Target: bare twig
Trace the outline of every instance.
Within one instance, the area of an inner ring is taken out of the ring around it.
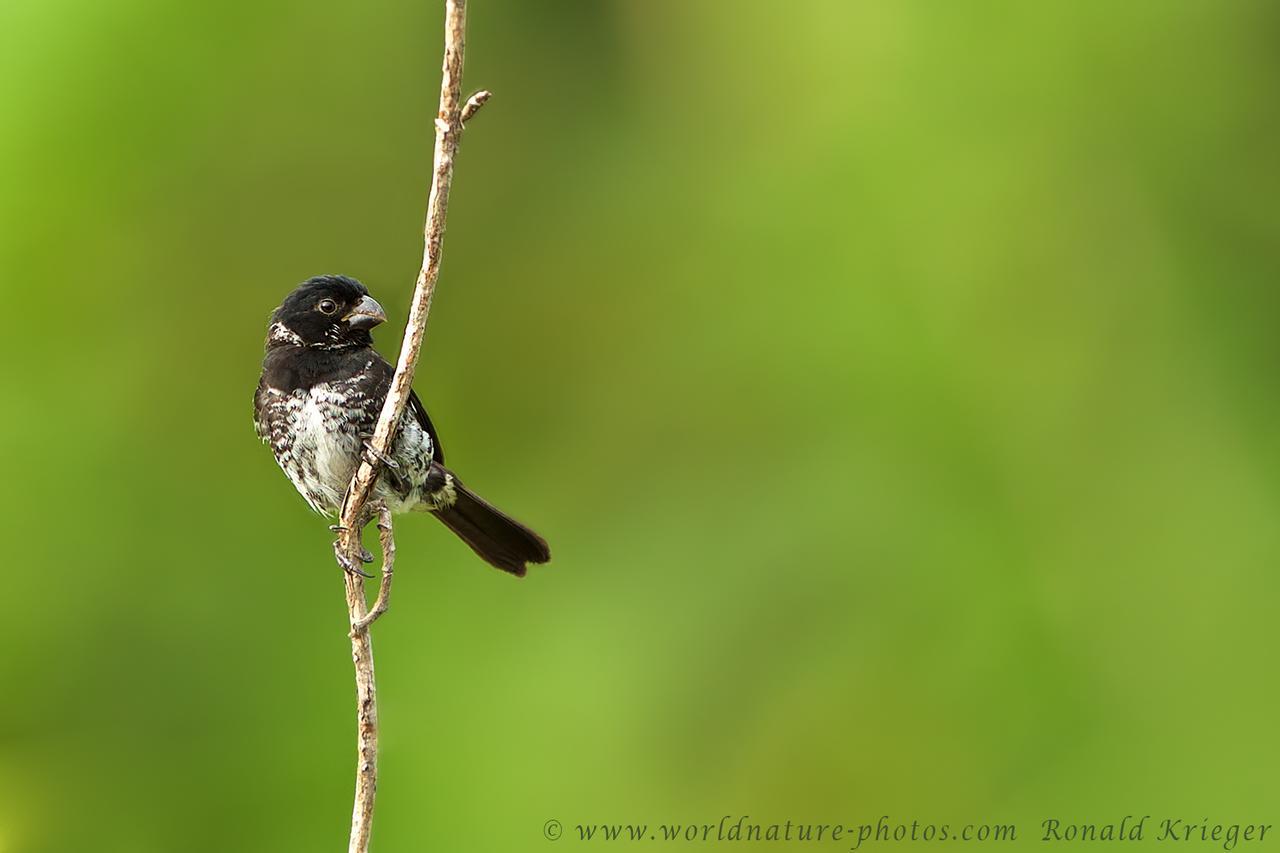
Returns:
[[[370,837],[374,796],[376,788],[376,767],[378,730],[374,665],[370,634],[367,629],[358,631],[353,628],[350,634],[356,679],[357,701],[358,760],[355,796],[348,853],[366,853]],[[350,573],[344,573],[347,604],[353,626],[365,618],[367,608],[361,579]]]
[[[380,588],[373,607],[362,617],[352,623],[351,631],[352,635],[364,631],[388,609],[394,570],[395,546],[392,516],[388,508],[383,504],[379,504],[377,511],[380,548],[382,555],[382,566]]]
[[[446,0],[445,45],[433,159],[434,166],[424,231],[424,251],[396,369],[370,444],[372,452],[361,460],[344,497],[340,520],[339,550],[350,565],[358,565],[361,550],[360,533],[369,516],[365,507],[381,469],[380,458],[387,456],[406,408],[425,333],[426,323],[439,270],[454,160],[465,119],[474,115],[488,97],[489,92],[476,92],[462,109],[461,89],[465,36],[465,0]],[[378,513],[384,567],[379,594],[372,610],[368,610],[361,579],[349,572],[344,572],[357,691],[358,741],[358,764],[349,853],[367,853],[376,787],[377,736],[376,687],[369,627],[388,607],[394,559],[394,542],[389,513],[381,506]]]

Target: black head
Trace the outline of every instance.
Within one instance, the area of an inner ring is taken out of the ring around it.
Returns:
[[[304,346],[325,349],[337,349],[372,345],[370,329],[386,320],[382,307],[369,296],[366,287],[355,279],[338,275],[312,277],[297,287],[272,314],[267,346]]]

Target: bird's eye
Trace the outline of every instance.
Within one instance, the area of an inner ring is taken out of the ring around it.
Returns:
[[[318,303],[317,307],[320,312],[326,315],[333,315],[337,310],[337,305],[335,301],[330,299],[324,299]]]

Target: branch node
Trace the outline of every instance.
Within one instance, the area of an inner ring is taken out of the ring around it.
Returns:
[[[492,92],[488,90],[479,90],[470,96],[461,110],[460,119],[461,126],[465,128],[466,123],[477,113],[492,96]]]
[[[394,570],[395,546],[393,531],[392,515],[386,505],[380,503],[377,509],[380,547],[383,555],[383,560],[379,593],[372,608],[364,615],[352,619],[350,636],[354,637],[359,633],[366,632],[370,626],[388,610]]]

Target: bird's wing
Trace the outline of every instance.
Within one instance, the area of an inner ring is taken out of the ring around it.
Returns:
[[[257,436],[264,442],[268,441],[270,436],[270,428],[267,420],[266,393],[267,395],[265,377],[262,377],[259,383],[254,395],[254,425]]]
[[[409,408],[420,425],[431,437],[433,452],[432,458],[434,462],[443,465],[444,461],[443,449],[435,429],[431,422],[424,405],[415,391],[410,391]]]
[[[416,392],[411,389],[408,406],[408,411],[431,438],[433,453],[433,461],[440,464],[444,463],[444,452],[437,433],[431,421],[424,405]],[[379,377],[378,385],[381,399],[385,400],[386,395],[389,391],[395,367],[379,355],[376,362],[381,365],[383,375]]]

